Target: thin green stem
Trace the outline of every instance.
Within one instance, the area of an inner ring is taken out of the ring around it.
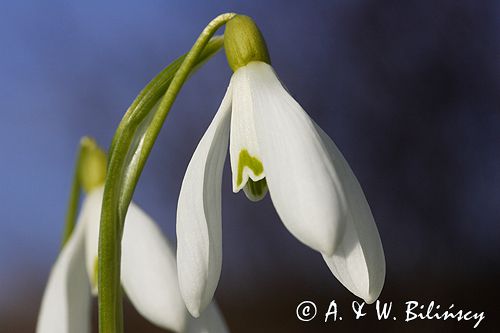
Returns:
[[[99,332],[104,333],[119,333],[123,332],[122,309],[122,299],[120,281],[121,239],[126,213],[141,173],[165,119],[183,84],[195,68],[215,54],[222,46],[222,38],[211,39],[216,30],[232,18],[236,14],[222,14],[214,19],[203,31],[189,52],[184,56],[177,59],[149,83],[132,104],[122,120],[115,134],[109,152],[110,156],[102,206],[99,243],[98,278],[99,310]]]
[[[144,150],[147,155],[150,151],[170,110],[179,92],[191,71],[195,66],[196,61],[201,53],[216,30],[236,15],[233,13],[227,13],[219,16],[209,23],[203,31],[187,55],[180,68],[176,73],[159,106],[158,111],[154,116],[146,135],[144,145],[145,145]],[[147,159],[143,159],[144,163]]]
[[[77,213],[78,205],[80,197],[81,190],[80,177],[80,166],[82,158],[82,153],[84,149],[80,142],[75,163],[73,178],[70,193],[69,199],[68,206],[65,219],[65,224],[61,244],[61,249],[64,247],[70,238],[74,229]]]

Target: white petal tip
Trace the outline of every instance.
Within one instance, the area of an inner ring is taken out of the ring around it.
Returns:
[[[377,297],[367,297],[369,298],[364,298],[364,302],[367,304],[372,304],[379,298]]]
[[[320,252],[324,257],[331,257],[335,252],[338,242],[336,233],[331,233],[326,230],[324,232],[320,233],[308,231],[306,232],[300,233],[297,235],[302,236],[302,239],[306,239],[308,241],[302,241],[303,243],[316,251]]]
[[[215,279],[205,278],[199,278],[202,276],[206,276],[208,272],[201,272],[198,270],[193,270],[193,266],[191,262],[182,259],[183,257],[181,249],[178,247],[177,256],[179,280],[180,291],[186,307],[189,312],[194,318],[198,318],[211,302],[218,282],[218,274]],[[216,272],[216,273],[220,274],[220,264]],[[196,276],[196,280],[192,278]]]
[[[192,317],[196,318],[200,317],[200,313],[206,308],[203,306],[201,296],[197,292],[193,293],[190,293],[196,290],[190,288],[186,290],[186,286],[181,282],[185,281],[181,278],[179,279],[180,285],[180,289],[183,300],[186,307],[188,311]]]
[[[324,244],[318,243],[318,251],[323,255],[329,257],[333,255],[334,254],[335,246],[334,242],[325,242]]]
[[[190,312],[191,315],[195,318],[199,318],[200,316],[200,312],[198,311],[196,312]]]
[[[371,304],[377,301],[379,298],[382,292],[384,284],[385,277],[385,273],[383,276],[375,278],[374,276],[372,279],[372,284],[370,288],[369,294],[364,297],[367,304]]]
[[[227,326],[220,312],[215,303],[212,303],[207,306],[207,308],[201,313],[199,318],[189,318],[187,322],[187,329],[182,332],[189,333],[229,333]]]
[[[195,318],[199,318],[200,316],[200,312],[199,308],[192,308],[188,307],[188,310],[191,315]]]

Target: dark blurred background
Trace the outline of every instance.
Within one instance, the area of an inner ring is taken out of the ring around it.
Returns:
[[[450,321],[403,321],[403,303],[409,300],[440,303],[442,307],[486,312],[486,318],[476,331],[496,331],[499,319],[500,243],[500,82],[499,1],[276,1],[237,3],[229,1],[208,2],[202,1],[82,2],[62,1],[2,1],[0,5],[0,139],[2,143],[0,200],[0,332],[33,332],[47,275],[57,255],[78,141],[82,135],[93,135],[103,146],[108,146],[118,122],[137,93],[165,65],[189,49],[203,27],[220,12],[233,11],[253,16],[267,40],[275,69],[292,94],[339,146],[362,184],[376,220],[384,246],[387,263],[387,277],[381,301],[393,301],[399,320],[376,321],[372,310],[366,319],[355,321],[349,313],[350,303],[357,299],[338,283],[317,253],[298,242],[284,229],[268,197],[257,205],[232,192],[227,164],[223,184],[223,272],[216,295],[232,332],[350,332],[366,330],[370,332],[447,332],[472,330],[473,323]],[[168,118],[141,179],[134,198],[159,223],[170,240],[175,241],[175,209],[179,188],[189,159],[219,105],[231,75],[223,54],[219,54],[187,83]],[[343,321],[323,323],[323,314],[307,324],[297,320],[294,309],[302,300],[314,300],[321,314],[334,298],[345,313]],[[126,332],[159,332],[127,305]]]

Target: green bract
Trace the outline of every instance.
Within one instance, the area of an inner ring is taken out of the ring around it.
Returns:
[[[80,182],[83,189],[87,193],[98,187],[102,186],[104,184],[106,175],[106,167],[107,161],[105,152],[100,148],[94,140],[88,137],[84,137],[81,141],[81,147],[82,151],[80,163],[78,170]]]
[[[242,15],[237,15],[226,24],[224,46],[228,63],[232,70],[235,71],[239,68],[253,61],[259,61],[270,64],[270,59],[267,47],[264,39],[259,29],[250,17]]]
[[[88,193],[93,189],[104,184],[106,173],[106,156],[93,139],[89,137],[83,137],[80,142],[75,165],[75,169],[71,189],[66,216],[61,248],[64,246],[69,239],[74,229],[78,204],[80,197],[80,192],[82,188]]]

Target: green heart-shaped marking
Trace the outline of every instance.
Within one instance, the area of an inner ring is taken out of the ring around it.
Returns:
[[[245,167],[247,167],[252,170],[255,176],[260,175],[264,170],[262,163],[257,157],[251,156],[247,150],[245,149],[240,151],[238,161],[237,186],[240,186],[243,180],[243,171]]]

